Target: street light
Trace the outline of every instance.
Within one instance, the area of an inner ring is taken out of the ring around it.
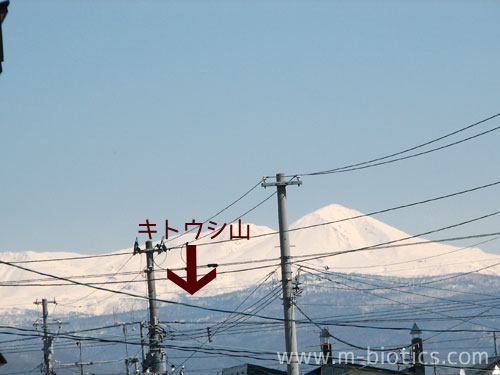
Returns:
[[[2,23],[6,16],[8,11],[7,9],[9,4],[9,0],[5,0],[7,1],[1,1],[0,4],[0,75],[2,72],[2,65],[1,65],[4,60],[3,50],[2,29]]]

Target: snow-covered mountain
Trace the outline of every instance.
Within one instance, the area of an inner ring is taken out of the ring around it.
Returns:
[[[402,246],[426,240],[422,239],[412,239],[397,243],[398,247],[385,247],[325,257],[345,250],[358,249],[405,238],[409,235],[371,217],[364,217],[328,225],[317,225],[361,215],[358,211],[333,204],[308,214],[291,225],[290,240],[295,270],[302,264],[308,267],[333,271],[411,277],[428,276],[475,271],[500,261],[500,256],[486,253],[478,248],[462,248],[430,242],[413,246]],[[53,279],[0,264],[0,297],[3,301],[0,311],[14,313],[19,309],[34,309],[32,302],[43,297],[56,299],[58,312],[75,312],[85,314],[103,314],[118,310],[137,309],[146,307],[145,301],[82,286],[68,285],[63,281]],[[279,239],[277,235],[258,236],[275,231],[271,228],[250,224],[250,240],[233,241],[198,246],[198,266],[217,263],[217,278],[194,297],[210,296],[243,289],[262,280],[275,271],[268,279],[279,279]],[[34,263],[17,263],[22,266],[42,272],[129,293],[146,295],[146,288],[143,270],[145,266],[145,255],[131,255],[132,248],[117,252],[126,255],[78,260]],[[157,298],[178,300],[186,296],[185,292],[171,282],[166,280],[166,268],[175,269],[182,277],[185,273],[185,248],[172,250],[156,256]],[[1,252],[1,259],[8,262],[23,262],[44,259],[78,257],[82,254],[63,252],[25,252]],[[176,241],[169,242],[168,247],[194,240],[194,234],[186,234]],[[499,276],[500,269],[493,267],[479,272]],[[228,229],[213,241],[228,239]],[[200,276],[211,269],[202,266],[199,270]],[[210,242],[208,237],[192,243],[199,244]],[[312,227],[294,232],[293,228]]]

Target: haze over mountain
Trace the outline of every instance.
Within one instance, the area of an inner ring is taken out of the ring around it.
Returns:
[[[291,225],[290,240],[295,272],[300,263],[314,268],[339,272],[412,277],[441,275],[462,272],[476,271],[499,260],[500,256],[486,253],[478,248],[463,248],[431,242],[414,246],[387,247],[313,259],[317,255],[362,248],[405,238],[409,235],[372,217],[366,217],[294,231],[293,229],[312,226],[362,215],[357,211],[333,204],[317,210],[301,218]],[[268,280],[279,279],[279,239],[276,234],[259,237],[255,236],[275,232],[271,228],[250,224],[250,239],[198,246],[198,266],[217,263],[217,278],[194,296],[199,297],[215,295],[243,289],[264,279],[269,275]],[[81,286],[70,285],[62,286],[65,282],[52,279],[1,264],[1,283],[0,296],[3,302],[1,309],[4,313],[33,308],[32,302],[42,297],[55,298],[58,303],[58,312],[76,312],[86,314],[105,314],[117,310],[146,308],[146,301]],[[145,255],[131,255],[132,249],[118,251],[127,255],[66,261],[34,263],[24,263],[20,265],[42,272],[88,283],[108,283],[98,285],[107,288],[146,296],[146,286],[144,280]],[[164,299],[179,300],[187,295],[181,288],[166,279],[166,268],[175,269],[180,276],[185,276],[185,249],[176,249],[157,255],[155,259],[157,272],[157,296]],[[82,256],[72,252],[4,252],[0,255],[4,261],[13,262]],[[195,234],[189,233],[176,240],[168,242],[167,247],[193,241]],[[494,267],[479,272],[498,276],[500,270]],[[405,245],[426,240],[413,238],[397,244]],[[220,236],[212,241],[229,238],[229,227]],[[210,238],[199,238],[194,244],[208,243]],[[199,277],[211,269],[204,267],[199,269]],[[202,232],[201,237],[205,235],[210,232]]]

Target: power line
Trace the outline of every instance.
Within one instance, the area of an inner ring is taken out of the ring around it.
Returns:
[[[362,214],[346,218],[290,229],[287,232],[292,232],[307,229],[334,224],[365,217],[369,217],[401,209],[412,207],[419,205],[433,202],[485,189],[500,185],[500,181],[496,181],[491,183],[440,196],[423,200],[376,211],[366,214]],[[133,253],[128,252],[126,253],[104,254],[100,255],[73,257],[49,259],[45,259],[22,261],[13,261],[9,263],[13,264],[36,263],[59,261],[65,261],[85,259],[124,255],[129,255]],[[230,240],[223,240],[208,242],[197,244],[199,246],[212,245],[234,241],[235,239]],[[252,239],[278,234],[279,232],[276,231],[253,236]],[[276,192],[273,193],[247,212],[251,211],[271,198]],[[181,246],[173,246],[169,248],[169,250],[182,248],[185,244]]]
[[[454,142],[426,151],[421,152],[407,156],[385,161],[363,166],[353,168],[349,169],[345,169],[339,170],[335,172],[317,172],[304,175],[321,175],[333,173],[337,173],[353,171],[393,163],[395,162],[413,158],[424,155],[444,149],[457,145],[462,143],[479,137],[500,129],[500,126],[494,128],[472,136],[463,139],[458,141]]]
[[[454,317],[438,312],[434,311],[431,309],[421,306],[414,306],[410,303],[402,302],[403,301],[398,301],[389,297],[372,293],[369,291],[352,286],[346,284],[338,281],[334,281],[326,277],[321,275],[315,274],[309,271],[305,271],[317,277],[324,279],[328,281],[332,281],[353,289],[360,292],[376,297],[388,300],[399,303],[402,305],[408,306],[422,310],[432,313],[444,316],[444,317],[454,319]],[[337,276],[351,281],[353,280],[344,275],[335,275]],[[446,299],[438,297],[430,296],[425,297],[435,298],[439,299],[446,300]],[[418,293],[407,292],[404,293],[419,295]],[[491,332],[492,330],[496,331],[498,329],[489,327]],[[498,305],[493,306],[495,307],[490,307],[487,311],[491,310],[493,308],[497,307]],[[480,326],[486,326],[478,323],[472,323]],[[373,286],[374,285],[366,282],[362,282],[360,283],[368,284]],[[453,302],[453,300],[447,300]],[[391,289],[390,287],[386,289]]]
[[[362,347],[348,342],[337,337],[333,335],[328,332],[328,335],[338,341],[351,347],[358,349],[364,350],[383,351],[381,352],[398,350],[412,346],[411,344],[401,347],[400,347],[381,349],[369,347]],[[295,306],[304,317],[317,327],[323,332],[324,330],[322,326],[318,324],[314,321],[295,303]]]
[[[97,255],[81,256],[69,257],[65,258],[43,259],[36,260],[16,261],[11,263],[20,264],[61,261],[67,261],[87,259],[109,257],[119,256],[133,254],[132,252],[127,252],[123,253],[103,254]],[[248,195],[254,190],[261,184],[261,180],[260,180],[247,191],[235,200],[204,221],[202,224],[204,224],[216,217],[240,201]],[[245,216],[249,213],[253,211],[264,203],[272,197],[275,193],[267,197],[263,200],[236,218],[231,222],[233,222]],[[177,239],[193,231],[196,228],[193,228],[177,236],[176,236],[164,241],[169,242],[173,240]]]
[[[500,232],[488,233],[470,235],[431,240],[427,240],[416,242],[382,246],[380,245],[373,245],[373,249],[384,249],[424,245],[436,243],[448,242],[487,237],[496,236],[500,235]],[[414,262],[441,256],[471,248],[478,246],[484,243],[490,242],[499,238],[498,237],[477,243],[469,246],[456,249],[443,253],[430,256],[417,258],[406,261],[368,266],[344,267],[335,267],[338,269],[352,269],[386,267],[388,266]],[[143,271],[129,271],[125,272],[120,272],[100,274],[87,274],[81,275],[65,276],[66,278],[75,279],[79,279],[109,277],[131,275],[136,275],[135,279],[110,282],[105,282],[108,284],[115,284],[123,282],[127,283],[124,287],[133,282],[142,282],[142,280],[136,281],[137,277],[141,275]],[[0,282],[0,286],[8,287],[9,286],[67,286],[72,284],[32,284],[35,282],[47,282],[52,281],[51,278],[40,278],[38,279],[25,279]],[[279,261],[279,258],[270,258],[245,261],[222,263],[218,263],[218,267],[224,267],[238,265],[245,265],[259,263],[265,263],[273,261]],[[323,252],[304,255],[297,255],[290,257],[293,259],[307,258],[313,256],[330,255],[332,252]],[[225,273],[242,272],[246,270],[253,270],[257,268],[250,268],[248,269],[240,269],[218,272],[221,274]],[[212,268],[207,264],[205,265],[198,265],[197,268]],[[185,268],[172,268],[172,270],[182,270]],[[166,280],[166,278],[157,278],[154,280]],[[459,262],[451,264],[461,264],[465,262]],[[18,306],[18,304],[14,304],[11,306]],[[104,285],[101,281],[100,285]],[[487,259],[492,260],[497,258]],[[58,303],[64,306],[65,304]],[[264,267],[270,267],[274,265]]]
[[[118,253],[104,254],[97,255],[79,256],[62,258],[40,259],[35,260],[15,261],[11,263],[20,264],[37,263],[46,262],[67,261],[87,259],[98,258],[102,258],[120,256],[129,255],[134,254],[131,252],[126,252],[122,253]]]
[[[147,300],[152,299],[148,297],[128,292],[114,290],[90,284],[91,283],[84,283],[66,278],[42,272],[27,268],[19,265],[4,261],[0,260],[0,264],[7,265],[13,267],[29,272],[56,279],[69,282],[74,284],[112,293],[124,295],[131,297]],[[235,311],[228,310],[202,306],[177,301],[162,299],[154,298],[155,301],[171,304],[195,308],[203,310],[224,313],[246,315],[258,317],[269,320],[274,320],[283,321],[283,319],[264,316],[251,314]]]
[[[378,287],[368,290],[378,290],[389,289],[394,290],[400,288],[412,288],[419,287],[430,288],[448,291],[452,291],[456,293],[473,294],[483,296],[492,297],[496,299],[500,298],[500,297],[488,294],[467,292],[463,292],[455,289],[450,290],[444,288],[430,287],[427,285],[431,284],[458,278],[474,273],[477,273],[485,269],[500,265],[500,261],[494,264],[489,266],[483,267],[470,271],[464,273],[460,273],[453,275],[449,277],[441,278],[434,279],[429,281],[425,281],[420,283],[399,283],[399,285],[392,287]],[[310,266],[299,264],[299,270],[303,267],[311,269],[321,273],[337,276],[344,277],[342,273],[324,271]],[[372,275],[353,275],[350,280],[357,281],[352,278],[357,277],[363,279],[369,279],[379,281],[385,281],[380,279],[379,279]],[[394,284],[397,282],[390,280],[387,281]]]
[[[58,276],[53,275],[34,270],[5,261],[0,261],[0,263],[29,272],[56,279],[69,282],[75,284],[113,293],[130,296],[131,297],[143,299],[149,299],[148,297],[127,292],[114,290],[109,289],[93,285],[88,283],[84,283]],[[209,307],[200,306],[186,303],[162,299],[156,299],[157,301],[189,307],[201,309],[207,311],[226,313],[232,314],[230,313],[257,317],[262,319],[278,321],[283,321],[283,319],[247,313]],[[486,218],[498,214],[499,212],[489,214],[473,219],[467,221],[424,233],[419,235],[419,236],[452,228]],[[416,237],[417,236],[412,236],[401,239],[390,241],[377,245],[384,245]],[[342,252],[343,254],[348,252],[361,251],[366,250],[367,247],[355,249]],[[340,253],[335,253],[328,256],[339,255]]]
[[[375,287],[375,289],[370,289],[356,288],[352,286],[347,286],[361,292],[370,292],[374,290],[387,290],[398,291],[402,293],[420,296],[423,297],[436,299],[454,303],[465,303],[479,307],[490,307],[475,302],[465,301],[458,301],[441,297],[435,296],[431,296],[420,293],[402,290],[400,288],[418,287],[426,283],[408,285],[384,286],[376,284],[371,283],[364,281],[355,279],[346,275],[338,273],[319,270],[315,268],[303,265],[300,267],[313,270],[321,274],[325,274],[335,276],[339,278]],[[358,277],[364,279],[371,279],[367,276],[363,276],[359,275]],[[394,284],[397,282],[390,280],[387,282]],[[342,283],[328,279],[326,279],[334,282],[342,284]],[[415,308],[421,309],[421,307],[417,307],[410,305]],[[426,310],[434,313],[436,311],[430,310]],[[493,297],[497,300],[500,297]],[[374,296],[380,297],[378,294]],[[373,295],[375,294],[369,293]]]
[[[220,334],[220,330],[225,327],[223,326],[228,323],[234,315],[229,315],[224,321],[215,325],[211,327],[213,331],[213,327],[216,327],[215,332],[210,333],[210,328],[207,327],[207,335],[209,336],[206,341],[202,345],[203,348],[207,343],[212,341],[211,337],[212,337],[216,334]],[[265,277],[250,293],[234,310],[238,310],[258,289],[277,271],[275,270],[266,275]],[[199,352],[195,351],[187,358],[181,363],[181,367],[183,365],[192,358]],[[257,312],[261,310],[274,300],[273,298],[263,307],[258,310],[256,308],[251,312]],[[241,322],[237,323],[231,322],[232,326],[228,328],[230,328],[236,325],[241,324]],[[236,320],[245,318],[246,317],[239,316]],[[255,305],[255,303],[250,306],[246,309],[248,311],[251,307]],[[268,295],[276,292],[273,289]],[[267,295],[260,300],[260,301],[265,300]]]
[[[70,301],[69,303],[73,303],[84,300],[85,299],[89,297],[96,292],[97,292],[97,290],[93,290],[86,295],[80,298],[75,299]],[[133,255],[131,255],[119,268],[111,277],[115,277],[130,261],[133,257]],[[122,290],[125,286],[126,288],[126,285],[122,287]]]
[[[429,203],[449,198],[465,194],[500,185],[500,181],[496,181],[494,182],[479,186],[448,194],[423,200],[376,211],[366,214],[361,214],[346,218],[320,223],[300,227],[288,229],[288,232],[292,232],[339,223],[351,220],[374,216],[380,214],[407,208]],[[207,242],[196,245],[199,246],[211,245],[229,242],[235,240],[220,240],[218,241]],[[264,237],[277,234],[280,232],[274,231],[253,236],[252,239]],[[174,246],[169,249],[183,248],[181,246]]]
[[[50,283],[38,284],[32,282],[37,281],[51,281],[52,277],[41,279],[14,280],[0,283],[0,286],[9,287],[58,287],[87,285],[111,285],[127,283],[117,291],[122,290],[131,283],[144,282],[141,280],[136,280],[141,273],[139,270],[138,272],[130,272],[120,273],[120,275],[137,274],[135,278],[131,280],[92,282],[81,284],[68,282],[64,283]],[[382,246],[380,244],[349,250],[344,250],[333,253],[328,252],[297,256],[290,257],[298,260],[293,261],[294,264],[301,264],[306,261],[343,254],[347,252],[375,250],[406,246],[410,246],[421,245],[436,242],[441,242],[496,235],[500,233],[493,233],[489,234],[475,235],[450,238],[433,241],[425,241],[408,244],[402,244]],[[243,268],[219,272],[219,274],[232,273],[237,273],[278,266],[279,264],[263,265],[265,266]],[[260,263],[278,260],[280,258],[271,258],[249,261],[235,262],[224,264],[220,264],[217,266],[226,266],[230,265]],[[465,274],[451,276],[448,278],[454,278],[464,276],[470,273],[480,272],[479,271],[497,266],[498,262],[494,264],[482,267],[479,269],[468,272]],[[67,276],[64,278],[92,278],[98,275],[79,275],[77,276]],[[429,257],[419,258],[408,261],[395,263],[405,263],[433,257],[434,255]],[[166,277],[156,277],[155,281],[163,281],[168,280]],[[458,251],[475,246],[471,246],[454,250],[450,252]],[[407,237],[390,242],[395,242],[407,240]],[[446,227],[435,230],[434,232],[441,231],[450,227]],[[435,283],[443,280],[436,280],[428,283]],[[107,276],[113,274],[102,274],[102,276]],[[372,266],[375,267],[387,266],[385,265]],[[413,237],[421,236],[423,234],[419,234]],[[67,304],[60,304],[64,306],[70,306]],[[447,253],[436,255],[437,256],[447,254]],[[460,223],[455,226],[464,224]],[[464,263],[460,261],[458,264]],[[90,305],[96,304],[92,302]],[[464,222],[469,223],[470,221]]]
[[[201,224],[205,224],[219,215],[240,201],[248,195],[260,185],[261,181],[259,180],[258,182],[247,191],[232,202],[211,216]],[[169,242],[173,240],[175,240],[195,230],[195,226],[189,230],[177,236],[172,237],[172,238],[165,241],[165,242]],[[248,210],[248,212],[242,215],[241,217],[245,215],[249,212]]]
[[[273,192],[265,198],[242,214],[230,221],[230,224],[235,222],[248,214],[256,209],[262,205],[270,199],[275,195],[276,195],[276,192]],[[197,239],[194,240],[190,243],[192,244],[204,238],[208,237],[211,233],[210,232],[206,234]],[[171,247],[170,249],[177,248],[175,247]]]
[[[455,224],[444,227],[438,229],[425,232],[415,235],[409,236],[402,238],[381,243],[376,245],[368,246],[347,250],[338,251],[323,255],[309,257],[301,261],[307,261],[345,254],[363,251],[374,250],[378,250],[379,246],[383,246],[424,236],[446,230],[454,228],[468,224],[488,218],[498,215],[500,211],[496,211],[491,213]],[[296,263],[300,261],[295,261],[292,263]]]
[[[415,262],[429,259],[434,258],[469,249],[476,247],[485,243],[491,242],[500,239],[500,237],[494,237],[494,238],[476,243],[472,245],[456,249],[446,252],[434,255],[423,257],[415,258],[407,261],[403,261],[383,264],[367,266],[345,267],[340,266],[336,266],[336,269],[361,269],[372,268],[385,267],[402,264]],[[403,244],[389,247],[396,247],[412,246],[418,244],[426,244],[442,242],[447,242],[468,239],[495,236],[500,233],[500,232],[494,233],[477,235],[458,237],[451,239],[446,239],[427,241],[423,241],[419,243]],[[322,255],[320,254],[314,254],[317,255]]]
[[[491,116],[467,126],[452,132],[431,140],[395,153],[358,163],[346,165],[346,166],[316,172],[304,173],[301,175],[319,175],[344,172],[385,164],[418,156],[452,146],[483,135],[498,129],[499,127],[478,134],[453,143],[421,153],[419,153],[402,158],[392,160],[380,163],[376,163],[390,158],[404,154],[437,142],[477,126],[500,116],[500,112]]]

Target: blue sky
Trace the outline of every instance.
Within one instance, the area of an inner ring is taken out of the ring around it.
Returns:
[[[263,176],[282,171],[291,174],[327,169],[391,153],[450,132],[500,111],[499,4],[494,2],[297,1],[46,1],[12,0],[3,27],[5,60],[0,81],[0,148],[1,164],[0,205],[1,251],[41,250],[98,253],[117,250],[131,246],[140,224],[147,218],[158,224],[167,219],[178,227],[194,218],[202,221],[247,190]],[[500,132],[420,158],[350,173],[304,178],[304,186],[289,188],[290,221],[333,202],[365,212],[440,195],[498,180]],[[500,208],[498,188],[377,218],[413,234],[479,216]],[[274,198],[248,216],[250,222],[277,227],[276,203]],[[263,199],[271,191],[260,188],[216,221],[229,221]],[[448,234],[467,234],[497,231],[500,219],[493,219]],[[500,254],[500,247],[494,243],[483,248]],[[481,126],[482,130],[500,125],[500,119]]]

